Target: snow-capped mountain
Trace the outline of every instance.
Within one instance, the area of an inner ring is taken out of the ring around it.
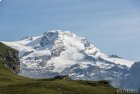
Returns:
[[[55,76],[61,74],[66,74],[70,76],[70,77],[74,79],[95,80],[110,80],[112,81],[112,85],[117,86],[119,86],[122,78],[124,74],[126,74],[129,70],[131,66],[134,62],[123,59],[115,55],[109,56],[104,53],[93,45],[88,42],[85,38],[76,36],[76,35],[68,31],[54,30],[53,31],[45,32],[44,34],[37,36],[28,36],[18,41],[10,42],[2,42],[9,46],[18,50],[19,51],[20,63],[20,75],[21,75],[33,78],[47,78]]]

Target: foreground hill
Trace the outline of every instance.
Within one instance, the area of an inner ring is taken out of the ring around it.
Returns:
[[[111,86],[105,82],[103,81],[78,81],[58,79],[31,79],[23,77],[17,75],[13,72],[11,70],[10,66],[6,64],[5,60],[2,59],[0,55],[1,60],[0,61],[0,94],[117,94],[116,90]],[[12,49],[1,43],[0,44],[0,52],[1,54],[6,53],[3,55],[8,56],[10,55],[5,51],[14,51],[16,50]],[[14,63],[12,59],[9,59],[8,62],[12,61],[11,62],[12,65]],[[11,54],[11,56],[13,55],[15,54]],[[13,58],[14,59],[17,57]],[[4,49],[6,50],[3,50]]]
[[[0,62],[6,66],[8,68],[15,73],[17,73],[21,70],[19,70],[20,63],[18,55],[18,51],[12,48],[7,46],[0,42]]]

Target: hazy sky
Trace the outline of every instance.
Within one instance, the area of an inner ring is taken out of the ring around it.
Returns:
[[[59,29],[64,30],[72,31],[73,32],[80,36],[86,37],[90,42],[94,44],[100,49],[104,52],[108,54],[116,54],[124,58],[137,61],[138,60],[140,60],[140,0],[0,0],[0,41],[12,41],[17,40],[27,35],[38,35],[49,30]]]

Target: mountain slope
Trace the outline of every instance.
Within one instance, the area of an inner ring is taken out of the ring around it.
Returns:
[[[0,42],[0,62],[2,63],[14,72],[14,73],[18,73],[19,72],[19,68],[20,64],[18,56],[18,51],[15,50],[10,47],[7,46]]]
[[[19,51],[20,63],[20,75],[33,78],[49,78],[53,77],[57,75],[64,74],[68,75],[72,78],[74,79],[91,80],[110,80],[112,81],[112,85],[117,86],[119,86],[120,80],[122,77],[129,69],[134,62],[133,61],[129,61],[121,58],[115,57],[110,57],[102,52],[97,48],[93,45],[88,42],[85,38],[79,37],[72,33],[68,31],[64,32],[60,30],[56,30],[52,31],[46,32],[42,35],[34,37],[30,36],[24,38],[18,41],[12,42],[3,42],[3,43],[16,49]]]
[[[131,88],[139,88],[140,86],[140,62],[135,62],[137,63],[133,64],[129,71],[125,74],[121,82],[122,82],[121,85],[122,88],[128,87]],[[128,84],[128,82],[129,82],[129,83]]]
[[[15,62],[13,62],[13,59],[16,59],[18,60],[17,57],[12,57],[14,58],[6,60],[3,58],[1,58],[2,56],[0,56],[0,88],[0,94],[86,94],[84,93],[89,94],[117,94],[116,90],[105,82],[103,81],[97,81],[99,82],[93,81],[76,81],[70,80],[52,79],[31,79],[20,76],[19,76],[15,74],[10,70],[14,67],[12,66],[5,65],[7,62],[8,61],[16,67]],[[1,55],[5,55],[5,56],[10,57],[15,55],[15,53],[12,53],[10,54],[6,52],[12,51],[17,52],[17,51],[1,43],[0,44],[0,51]]]
[[[18,53],[15,49],[11,49],[13,48],[7,46],[2,43],[0,43],[0,83],[1,87],[3,85],[12,84],[10,83],[21,82],[19,81],[27,79],[28,78],[18,76],[14,73],[18,73],[19,69],[19,59],[17,55],[18,55]]]

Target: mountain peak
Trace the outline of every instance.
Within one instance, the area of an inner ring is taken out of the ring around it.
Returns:
[[[75,34],[69,31],[57,30],[51,30],[49,31],[44,33],[44,35],[51,33],[49,34],[58,34],[63,35],[76,36]]]

